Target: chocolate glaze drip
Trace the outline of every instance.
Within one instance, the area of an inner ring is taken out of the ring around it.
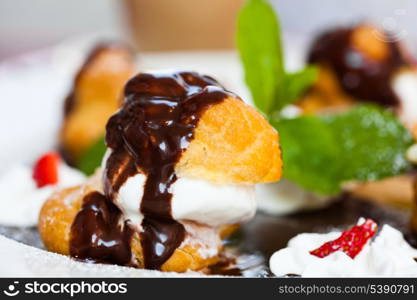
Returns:
[[[308,58],[308,62],[321,64],[329,66],[335,73],[342,88],[347,94],[358,100],[372,102],[389,107],[396,107],[400,102],[391,87],[391,82],[394,73],[402,66],[410,64],[401,51],[399,44],[395,42],[387,42],[386,45],[389,49],[387,57],[381,61],[372,60],[355,48],[351,40],[352,35],[356,27],[350,28],[340,28],[325,33],[321,35],[313,42]]]
[[[171,186],[176,180],[175,165],[194,136],[194,131],[200,117],[207,107],[222,101],[231,94],[223,90],[216,80],[190,72],[168,74],[140,74],[131,79],[125,87],[125,101],[121,110],[111,117],[107,125],[106,144],[113,150],[108,159],[104,173],[105,193],[109,199],[113,199],[121,186],[129,177],[139,173],[147,175],[140,210],[144,217],[142,224],[141,241],[144,257],[145,268],[152,269],[159,269],[162,265],[180,245],[184,238],[185,232],[183,225],[172,218],[171,211]]]
[[[123,221],[122,214],[119,208],[107,198],[99,192],[91,192],[84,197],[81,210],[78,213],[71,227],[70,246],[70,255],[76,258],[84,260],[105,263],[112,263],[122,265],[130,264],[132,257],[130,246],[130,242],[133,231],[128,225],[126,221]]]

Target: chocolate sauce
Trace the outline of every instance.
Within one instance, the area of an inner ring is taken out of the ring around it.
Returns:
[[[401,51],[399,44],[395,42],[385,42],[389,50],[387,57],[379,61],[371,59],[356,49],[352,42],[352,35],[356,27],[351,28],[340,28],[325,33],[321,35],[313,42],[308,58],[309,63],[316,63],[329,66],[334,72],[342,88],[347,94],[360,101],[364,101],[373,102],[388,107],[395,107],[399,104],[399,100],[391,87],[391,81],[395,72],[401,67],[410,64]]]
[[[91,192],[84,197],[82,206],[71,226],[70,243],[70,255],[78,259],[97,262],[124,265],[130,264],[132,257],[130,246],[130,240],[134,231],[128,226],[127,221],[123,221],[122,214],[119,208],[106,197],[102,194],[98,192]]]
[[[111,117],[107,125],[106,142],[112,152],[108,159],[104,173],[105,193],[109,199],[113,199],[121,186],[128,178],[138,173],[142,173],[147,176],[142,199],[137,198],[141,203],[140,210],[144,217],[142,224],[141,241],[144,257],[145,268],[158,270],[180,245],[185,237],[184,226],[172,218],[171,211],[172,185],[176,180],[175,166],[184,151],[194,136],[194,130],[203,112],[211,105],[219,103],[231,94],[227,92],[212,78],[189,72],[180,72],[171,74],[140,74],[131,79],[125,86],[125,101],[121,110]]]
[[[269,271],[268,267],[266,265],[266,261],[269,259],[264,259],[261,253],[256,252],[249,254],[243,253],[239,250],[240,246],[234,245],[236,246],[228,245],[224,250],[220,257],[219,261],[215,264],[209,266],[202,272],[206,273],[204,274],[213,275],[247,277],[268,277],[272,275]]]
[[[208,274],[213,275],[234,276],[242,276],[243,274],[242,269],[241,269],[237,266],[236,265],[236,259],[226,258],[221,258],[219,262],[208,267]]]

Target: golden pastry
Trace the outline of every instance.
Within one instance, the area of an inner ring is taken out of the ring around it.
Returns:
[[[226,91],[212,78],[191,72],[180,72],[171,74],[140,74],[131,79],[125,86],[125,100],[122,108],[109,119],[106,128],[106,142],[108,149],[102,164],[103,168],[83,186],[58,192],[46,202],[40,214],[39,231],[47,249],[81,259],[169,271],[183,272],[189,270],[200,270],[218,261],[222,246],[222,240],[235,229],[236,225],[251,218],[256,210],[254,184],[276,181],[281,177],[282,164],[277,133],[260,114],[232,93]]]
[[[87,58],[75,77],[72,89],[65,102],[64,117],[60,135],[60,146],[67,160],[73,164],[77,163],[81,155],[95,143],[100,137],[104,135],[105,125],[108,119],[117,109],[120,106],[122,89],[124,85],[133,74],[134,69],[133,64],[133,57],[131,51],[122,45],[116,44],[103,44],[94,48]]]

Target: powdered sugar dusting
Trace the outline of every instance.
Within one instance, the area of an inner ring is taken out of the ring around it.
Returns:
[[[29,246],[20,243],[0,235],[0,269],[0,277],[198,277],[203,275],[195,272],[181,273],[173,273],[139,269],[118,266],[114,265],[92,264],[77,261],[65,256],[49,252]]]

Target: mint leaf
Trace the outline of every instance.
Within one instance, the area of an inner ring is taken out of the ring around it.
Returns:
[[[336,142],[343,149],[342,160],[350,163],[344,164],[344,180],[354,179],[360,181],[374,181],[382,178],[399,174],[407,168],[409,164],[405,157],[405,152],[414,141],[409,133],[393,114],[379,107],[371,105],[361,105],[343,114],[322,117],[322,120],[331,128],[334,133]]]
[[[285,97],[281,101],[277,101],[277,106],[276,104],[275,109],[279,111],[285,106],[292,103],[300,98],[305,91],[315,82],[318,73],[316,67],[312,66],[306,66],[303,70],[293,73],[288,73],[286,76],[286,93]]]
[[[285,178],[303,187],[308,190],[315,191],[324,194],[335,194],[340,190],[339,185],[338,171],[335,167],[339,162],[340,151],[339,147],[335,144],[333,133],[326,124],[316,117],[307,115],[292,119],[284,119],[273,124],[279,132],[283,159],[283,174]]]
[[[322,116],[302,116],[297,118],[278,121],[273,124],[280,131],[280,140],[283,151],[284,171],[284,177],[309,190],[323,194],[330,195],[340,192],[342,183],[350,180],[367,181],[378,180],[386,177],[398,175],[407,169],[409,165],[404,156],[406,150],[413,142],[412,138],[409,133],[393,115],[375,106],[367,105],[360,105],[347,112],[339,114]]]
[[[283,63],[283,56],[281,44],[280,27],[277,17],[273,9],[267,1],[263,0],[249,0],[241,10],[238,19],[237,43],[243,65],[245,76],[245,80],[252,94],[253,100],[257,108],[267,115],[271,112],[278,95],[277,91],[284,92],[283,86],[285,74]]]
[[[91,147],[91,148],[86,151],[80,159],[77,168],[81,171],[87,175],[90,175],[94,173],[94,172],[101,164],[102,159],[107,149],[105,145],[104,137],[100,137]]]
[[[282,109],[285,105],[289,104],[298,99],[301,94],[315,81],[317,73],[314,67],[308,66],[304,69],[295,73],[286,73],[284,63],[281,35],[280,23],[278,17],[275,13],[273,8],[266,0],[249,0],[240,12],[238,20],[237,43],[244,70],[246,83],[251,92],[255,106],[270,118],[276,112]]]

